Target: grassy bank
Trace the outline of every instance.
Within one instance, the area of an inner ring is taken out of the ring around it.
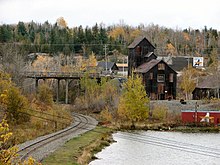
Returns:
[[[177,127],[170,129],[173,131],[177,131],[185,133],[218,133],[220,132],[220,128],[218,127],[194,127],[180,126],[182,127]]]
[[[67,142],[66,144],[56,151],[43,160],[42,164],[45,165],[51,165],[58,164],[60,165],[87,164],[93,159],[95,159],[94,154],[101,151],[104,147],[109,145],[112,141],[111,135],[112,131],[111,129],[102,127],[96,127],[95,129],[86,133]]]

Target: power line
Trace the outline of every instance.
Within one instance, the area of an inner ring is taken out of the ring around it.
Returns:
[[[91,44],[91,43],[86,44],[82,43],[51,43],[37,44],[29,43],[31,44],[15,43],[0,43],[0,45],[6,45],[23,46],[66,46],[64,45],[69,46],[101,46],[99,47],[107,45],[108,46],[125,47],[125,45],[123,44],[110,44],[112,43],[105,44],[95,43]],[[197,48],[199,49],[195,48],[177,48],[174,50],[181,51],[188,51],[190,52],[200,50],[198,51],[211,50],[220,50],[220,48],[218,47],[214,48]],[[165,47],[156,47],[155,51],[162,50],[167,50],[167,48]]]

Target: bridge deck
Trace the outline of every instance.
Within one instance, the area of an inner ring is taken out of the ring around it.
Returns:
[[[28,78],[43,79],[47,79],[51,78],[52,80],[52,78],[57,79],[79,79],[86,76],[86,75],[90,78],[98,78],[98,79],[102,77],[106,77],[108,76],[113,77],[112,75],[108,75],[99,73],[91,73],[77,72],[79,73],[73,72],[25,72],[23,73],[24,77]]]

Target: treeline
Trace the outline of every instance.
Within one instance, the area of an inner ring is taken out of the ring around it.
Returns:
[[[91,27],[83,27],[81,26],[69,28],[66,22],[61,16],[54,25],[47,21],[43,24],[32,22],[28,23],[20,22],[16,25],[10,25],[4,24],[0,26],[0,42],[6,44],[14,44],[21,45],[23,50],[29,53],[39,52],[48,53],[55,55],[63,52],[66,55],[75,54],[79,53],[87,57],[91,52],[104,57],[105,53],[112,54],[116,51],[123,54],[127,54],[127,47],[137,36],[146,36],[149,40],[156,48],[156,54],[161,55],[182,55],[199,56],[210,55],[213,50],[218,50],[220,44],[220,40],[219,38],[220,32],[215,29],[205,27],[202,29],[173,29],[151,24],[146,26],[142,25],[135,27],[130,26],[122,22],[107,27],[103,24],[96,24]],[[107,46],[105,50],[105,45]]]

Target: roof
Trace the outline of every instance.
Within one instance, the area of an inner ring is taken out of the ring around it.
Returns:
[[[215,75],[210,75],[205,77],[204,77],[201,82],[199,82],[197,86],[196,87],[196,88],[200,88],[201,90],[201,88],[205,89],[205,88],[207,89],[211,89],[220,88],[219,81],[220,81],[220,77]]]
[[[176,71],[165,62],[162,60],[152,59],[151,61],[144,63],[136,68],[135,71],[137,73],[146,73],[155,66],[159,63],[161,62],[165,63],[168,67],[176,73],[178,73]]]
[[[220,113],[220,111],[218,110],[197,110],[197,112],[200,112],[209,113],[207,112],[212,113]],[[195,113],[195,110],[181,110],[181,112],[191,112]]]
[[[150,57],[151,55],[155,55],[157,57],[154,53],[155,52],[149,52],[143,57]]]
[[[192,66],[193,58],[192,60],[192,56],[191,58],[185,57],[173,57],[172,60],[172,65],[169,65],[173,67],[172,68],[176,71],[180,71],[187,67],[188,67],[188,65]]]
[[[102,62],[98,62],[97,68],[98,67],[106,68],[107,65],[107,69],[112,69],[114,65],[118,68],[116,64],[113,62],[109,62],[101,61]]]
[[[134,48],[143,40],[147,40],[147,42],[149,42],[151,46],[155,49],[155,47],[148,41],[146,37],[141,36],[137,38],[128,46],[129,50],[130,48]]]
[[[146,63],[144,63],[136,68],[135,71],[135,72],[140,73],[146,73],[147,72],[159,63],[161,60],[157,60],[153,59],[152,60]]]
[[[166,56],[158,56],[157,59],[158,59],[162,60],[161,59],[167,63],[170,67],[172,67],[173,70],[177,71],[181,71],[185,68],[189,66],[188,65],[192,66],[193,60],[193,58],[192,57],[180,56],[182,57],[178,56],[176,57]]]

